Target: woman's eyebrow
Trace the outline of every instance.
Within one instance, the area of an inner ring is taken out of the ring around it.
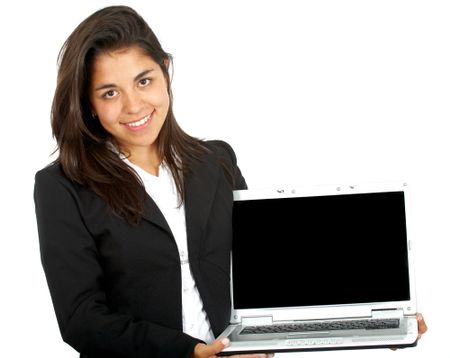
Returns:
[[[135,76],[134,81],[138,81],[139,80],[153,71],[155,70],[153,69],[149,69],[141,72],[137,75]],[[111,88],[115,88],[116,86],[115,84],[111,83],[106,83],[108,84],[104,84],[96,88],[95,91],[103,90],[106,89]]]
[[[147,69],[149,70],[145,70],[140,73],[136,76],[135,75],[134,81],[137,81],[151,72],[155,70],[153,69]]]
[[[103,90],[106,89],[111,88],[115,88],[116,86],[117,85],[110,83],[112,84],[105,84],[100,86],[96,88],[95,87],[95,91]]]

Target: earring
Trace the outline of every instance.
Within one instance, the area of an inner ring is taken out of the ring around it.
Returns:
[[[97,118],[97,114],[95,112],[91,112],[92,117],[95,119]]]

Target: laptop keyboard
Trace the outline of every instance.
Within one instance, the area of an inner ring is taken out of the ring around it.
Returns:
[[[318,322],[305,323],[285,324],[280,324],[256,326],[246,326],[239,334],[256,334],[279,333],[306,332],[319,331],[341,330],[362,329],[389,329],[398,328],[400,323],[400,319],[372,319],[370,320],[350,320],[340,321]]]

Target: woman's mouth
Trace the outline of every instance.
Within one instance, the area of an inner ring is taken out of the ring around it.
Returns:
[[[153,114],[149,114],[144,117],[136,121],[131,122],[127,123],[122,123],[130,129],[133,130],[139,130],[146,127],[150,122],[151,116]]]

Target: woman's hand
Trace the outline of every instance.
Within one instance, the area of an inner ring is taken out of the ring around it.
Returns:
[[[424,319],[421,313],[417,313],[416,316],[416,317],[418,324],[418,335],[417,339],[419,340],[421,337],[427,330],[428,329]],[[395,351],[397,349],[395,348],[391,348],[391,350]]]
[[[418,339],[422,338],[421,337],[427,330],[428,329],[424,319],[421,313],[417,313],[416,318],[417,316],[418,328]]]
[[[191,358],[215,358],[217,353],[221,352],[224,348],[228,347],[230,342],[228,338],[224,338],[221,340],[217,340],[212,343],[208,345],[200,343],[196,345],[193,353]],[[249,354],[247,355],[237,355],[229,356],[229,358],[266,358],[273,357],[273,354]]]

